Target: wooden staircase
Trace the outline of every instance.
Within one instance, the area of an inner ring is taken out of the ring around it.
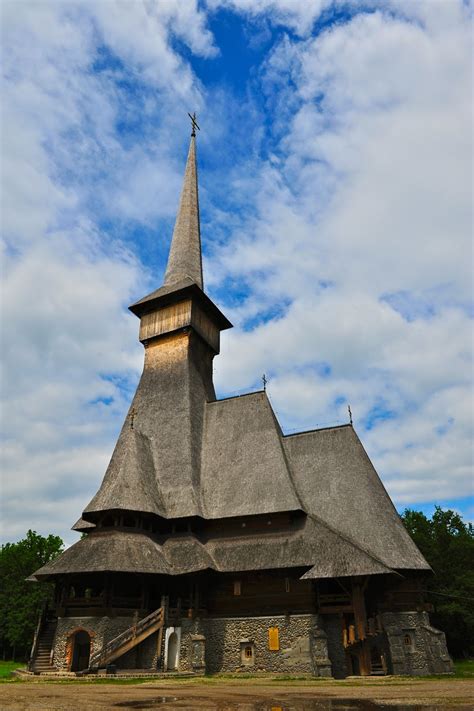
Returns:
[[[143,641],[152,634],[159,631],[157,649],[159,658],[161,655],[161,648],[162,636],[165,619],[165,612],[164,607],[160,607],[149,615],[138,622],[107,643],[90,657],[88,672],[105,667],[132,649]]]
[[[45,619],[38,633],[38,637],[35,646],[33,655],[29,665],[30,671],[37,673],[42,673],[56,671],[52,663],[52,651],[54,636],[56,631],[57,621],[56,619],[51,620]]]

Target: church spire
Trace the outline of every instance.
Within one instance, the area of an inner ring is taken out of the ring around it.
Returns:
[[[196,157],[195,117],[191,117],[193,121],[193,127],[181,195],[164,281],[164,286],[170,286],[189,278],[203,290],[202,260],[201,247],[197,168]]]

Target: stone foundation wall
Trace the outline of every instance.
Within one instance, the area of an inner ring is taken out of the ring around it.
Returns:
[[[305,673],[323,676],[331,676],[331,668],[327,653],[326,633],[318,626],[318,617],[314,615],[294,615],[290,616],[256,617],[250,618],[207,618],[199,620],[182,620],[181,648],[179,669],[183,671],[195,671],[200,667],[208,673],[227,672],[244,672]],[[279,649],[273,651],[269,649],[269,628],[278,628]],[[242,649],[246,647],[251,647],[253,652],[252,660],[244,660]]]
[[[389,655],[390,672],[394,674],[420,676],[432,674],[449,673],[453,671],[453,664],[448,652],[444,633],[431,626],[428,613],[424,612],[387,612],[382,615],[383,625],[387,636]]]
[[[244,618],[210,618],[192,619],[184,618],[180,620],[181,638],[179,656],[179,671],[201,673],[234,672],[253,673],[261,672],[316,675],[342,678],[347,675],[345,652],[342,641],[339,616],[292,615]],[[385,631],[384,640],[389,673],[404,675],[425,675],[451,672],[453,668],[447,649],[444,634],[431,626],[428,614],[424,612],[388,612],[381,615]],[[68,671],[72,658],[71,636],[75,631],[84,630],[91,636],[91,654],[100,649],[103,645],[135,623],[135,617],[91,617],[59,618],[53,646],[55,668]],[[120,669],[155,669],[163,667],[165,656],[165,633],[163,637],[160,664],[157,651],[158,632],[153,634],[114,663]],[[278,628],[279,650],[269,650],[269,628]],[[245,657],[245,647],[251,647],[252,655],[250,659]]]
[[[332,615],[324,615],[320,618],[322,626],[327,635],[328,655],[331,661],[332,669],[332,673],[335,678],[344,678],[348,675],[346,660],[346,653],[343,645],[341,620],[340,615],[334,614]]]
[[[70,643],[71,636],[75,631],[84,630],[91,636],[91,654],[97,651],[106,643],[133,625],[136,619],[132,616],[111,618],[104,615],[104,617],[70,617],[58,618],[57,628],[53,644],[54,652],[53,662],[56,669],[65,671],[70,668],[72,647]],[[114,663],[119,668],[125,669],[142,668],[147,669],[156,668],[157,662],[157,632],[135,648],[118,659]]]

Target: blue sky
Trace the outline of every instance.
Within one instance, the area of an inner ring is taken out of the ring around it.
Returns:
[[[435,504],[452,507],[472,520],[472,335],[471,6],[460,1],[215,0],[23,2],[2,3],[3,47],[3,339],[3,539],[16,540],[29,528],[75,540],[70,527],[98,488],[143,364],[136,319],[126,306],[161,283],[173,226],[189,138],[188,111],[196,111],[201,128],[198,149],[206,289],[236,326],[224,335],[221,354],[214,364],[219,396],[260,388],[263,371],[269,377],[268,394],[286,432],[346,422],[350,402],[356,429],[399,510],[409,506],[431,513]]]

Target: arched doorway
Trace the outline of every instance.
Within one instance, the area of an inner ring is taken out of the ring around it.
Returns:
[[[179,645],[179,638],[176,632],[172,632],[168,638],[167,659],[167,670],[178,670]]]
[[[89,665],[90,652],[91,646],[91,639],[89,634],[86,631],[82,630],[75,633],[72,639],[73,649],[72,658],[71,671],[79,671],[87,669]]]

